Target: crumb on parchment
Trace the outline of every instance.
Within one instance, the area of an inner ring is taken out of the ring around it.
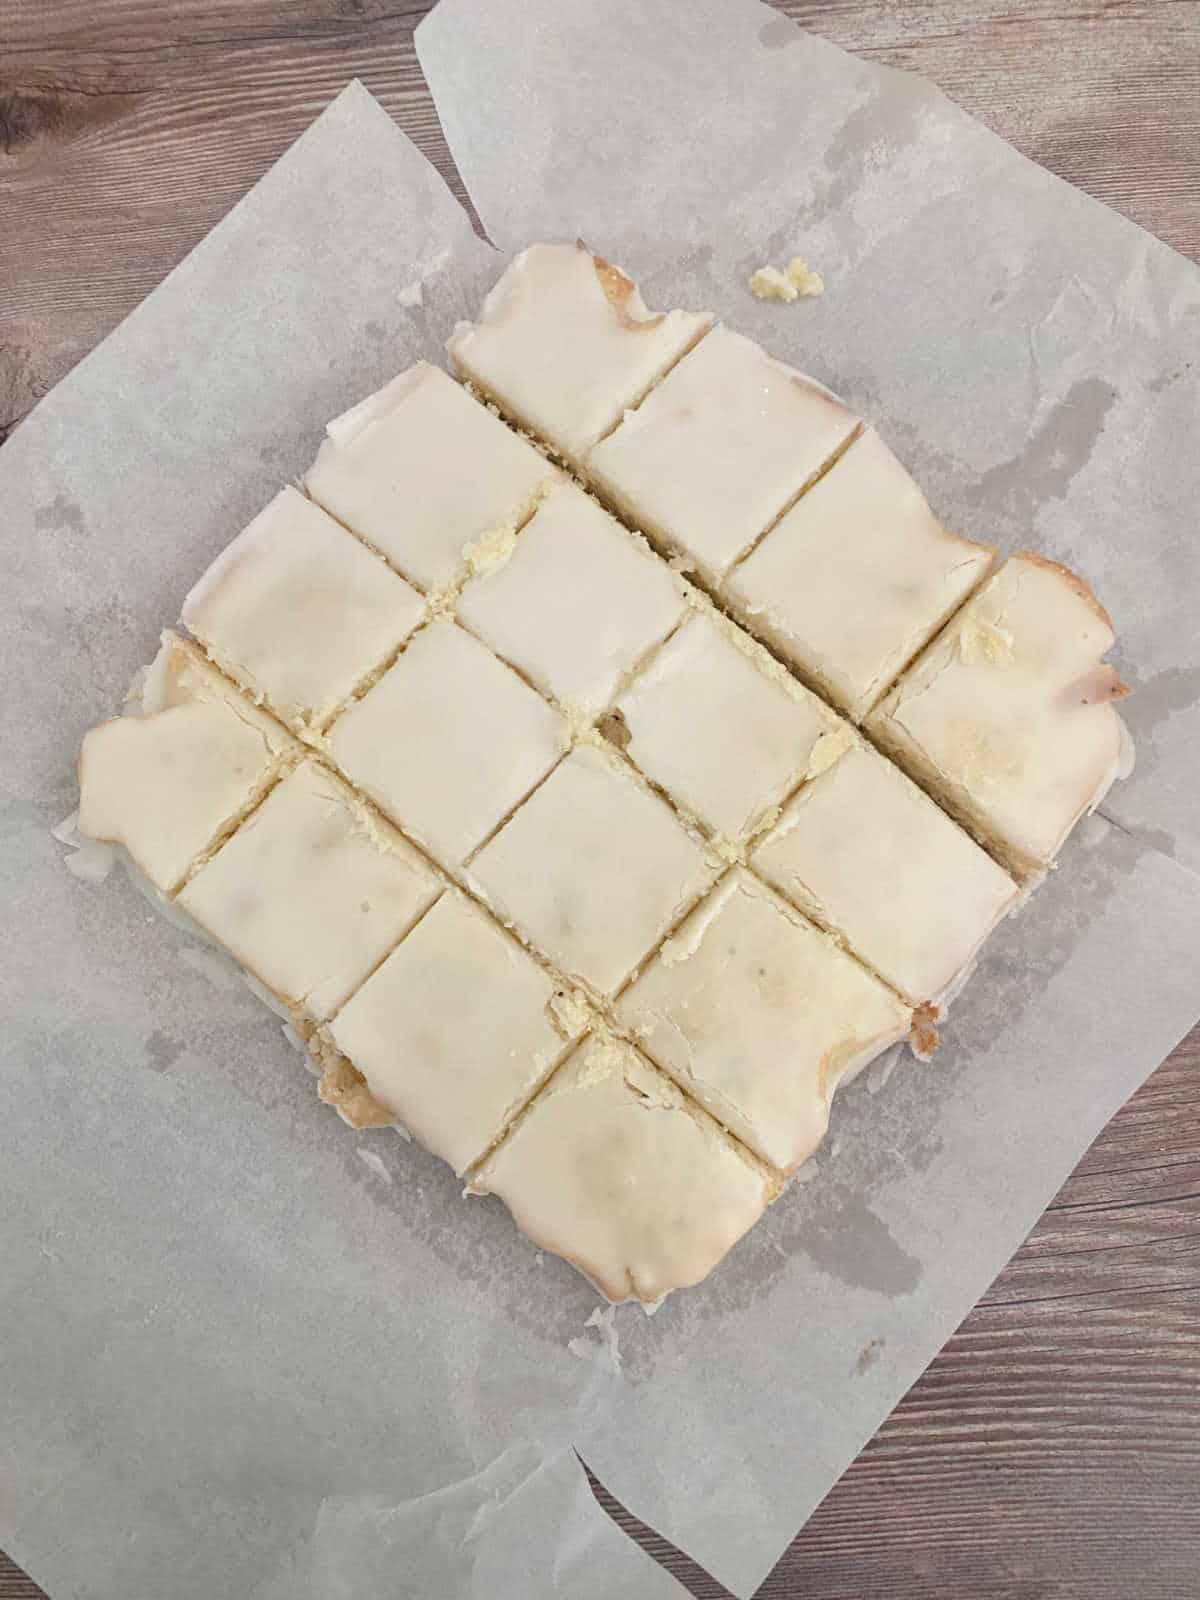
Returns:
[[[783,270],[768,265],[758,268],[747,281],[751,290],[759,299],[777,299],[790,303],[798,298],[819,296],[825,291],[822,276],[811,269],[803,259],[797,256],[792,258]]]

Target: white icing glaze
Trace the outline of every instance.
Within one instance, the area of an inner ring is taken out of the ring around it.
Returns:
[[[249,703],[186,642],[169,633],[143,681],[147,714],[117,717],[87,732],[80,751],[80,831],[91,838],[123,845],[146,878],[163,894],[173,893],[193,866],[237,819],[276,774],[297,745],[280,725]]]

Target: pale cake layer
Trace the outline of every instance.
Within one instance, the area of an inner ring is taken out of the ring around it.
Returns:
[[[730,1140],[710,1117],[627,1045],[607,1037],[585,1041],[558,1071],[524,1117],[473,1177],[472,1191],[496,1194],[505,1202],[518,1225],[536,1244],[572,1262],[612,1302],[634,1299],[652,1306],[670,1291],[700,1282],[755,1222],[777,1193],[777,1180]]]
[[[813,1153],[827,1130],[831,1100],[838,1084],[910,1031],[911,1011],[828,936],[745,871],[736,867],[691,914],[619,1002],[617,1015],[649,1055],[720,1122],[773,1167],[790,1173]]]
[[[142,714],[117,717],[88,731],[79,756],[80,832],[90,838],[123,845],[143,875],[163,894],[172,895],[190,871],[231,829],[300,748],[281,725],[249,703],[190,644],[167,631],[157,657],[143,678]]]
[[[573,1034],[562,1023],[553,983],[517,943],[462,894],[448,890],[340,1010],[327,1032],[363,1075],[375,1101],[389,1110],[418,1140],[461,1174],[481,1159],[567,1051]]]
[[[367,976],[441,891],[442,881],[388,823],[376,816],[346,784],[310,759],[284,779],[214,857],[183,887],[177,903],[283,1002],[315,1022],[327,1019]]]
[[[662,801],[648,792],[613,758],[588,746],[575,748],[473,860],[467,880],[504,922],[560,969],[604,995],[612,994],[713,880],[717,868]]]
[[[408,579],[429,592],[456,582],[463,570],[467,546],[514,531],[527,518],[539,498],[562,476],[545,458],[440,369],[420,362],[328,424],[326,439],[305,478],[306,491],[319,504],[383,554]]]
[[[571,483],[544,502],[516,540],[507,559],[467,583],[457,603],[456,613],[467,627],[558,703],[591,715],[606,706],[641,658],[671,632],[687,608],[677,577],[593,499]]]
[[[943,529],[919,489],[874,429],[867,429],[779,521],[747,559],[730,572],[721,592],[739,617],[856,722],[861,721],[897,676],[985,575],[995,552]]]
[[[567,459],[578,461],[711,326],[711,315],[683,311],[649,312],[636,286],[619,269],[579,245],[534,245],[515,257],[483,303],[477,322],[459,324],[446,346],[456,369],[519,423],[547,441]]]
[[[186,597],[181,620],[212,657],[241,687],[305,738],[319,733],[341,702],[404,641],[425,614],[421,597],[380,559],[319,508],[290,486],[281,491],[216,559]]]
[[[716,584],[853,436],[859,421],[821,385],[773,358],[751,340],[722,326],[703,339],[588,457],[586,472],[604,498],[666,551],[680,553],[709,584]]]
[[[1085,583],[1066,568],[1026,552],[1007,561],[929,645],[867,722],[872,736],[1017,873],[1033,876],[1051,865],[1076,820],[1100,801],[1122,769],[1126,746],[1121,722],[1111,702],[1127,692],[1113,668],[1101,660],[1115,641],[1110,619]]]
[[[616,707],[627,734],[626,753],[676,804],[726,840],[739,843],[749,837],[804,778],[819,746],[842,726],[840,718],[724,620],[698,610],[678,630],[619,699]]]
[[[836,934],[866,963],[915,1006],[940,1007],[999,920],[1018,902],[1019,887],[993,859],[892,763],[865,744],[856,742],[823,774],[801,788],[751,857],[751,866],[799,908]]]
[[[458,867],[545,776],[566,749],[570,733],[564,719],[483,644],[450,621],[434,620],[411,639],[384,677],[335,721],[328,735],[328,749],[339,768],[401,828],[447,867]]]

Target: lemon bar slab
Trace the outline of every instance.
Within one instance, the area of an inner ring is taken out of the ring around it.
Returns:
[[[1025,552],[1007,561],[918,657],[866,723],[873,738],[1018,875],[1032,878],[1050,867],[1079,816],[1097,805],[1126,766],[1128,741],[1112,702],[1128,692],[1113,668],[1102,660],[1115,641],[1111,620],[1086,583],[1066,567]]]
[[[338,778],[309,759],[278,784],[232,838],[186,883],[176,902],[284,1003],[315,1022],[325,1020],[371,972],[442,890],[442,881],[413,849]]]
[[[328,1034],[364,1077],[374,1100],[389,1109],[420,1142],[461,1174],[481,1159],[570,1048],[574,1032],[563,1022],[553,983],[509,934],[458,891],[448,890],[329,1023]]]
[[[712,325],[709,314],[674,310],[663,313],[649,312],[635,284],[618,268],[577,244],[534,244],[514,258],[483,303],[477,322],[459,324],[447,345],[455,369],[494,401],[514,420],[548,442],[567,459],[577,462]]]
[[[671,1291],[701,1281],[755,1222],[778,1192],[779,1179],[734,1142],[707,1113],[626,1044],[606,1036],[586,1040],[563,1065],[503,1142],[472,1177],[472,1192],[499,1195],[519,1226],[535,1243],[573,1263],[612,1302],[636,1299],[652,1306]]]
[[[664,551],[677,553],[714,586],[853,437],[859,421],[820,384],[771,357],[753,341],[722,326],[709,333],[589,455],[585,471],[602,496]]]
[[[467,547],[516,529],[561,474],[536,450],[439,368],[419,363],[327,425],[327,437],[304,480],[308,495],[380,552],[409,580],[426,591],[444,588],[458,579]]]
[[[857,739],[829,769],[798,789],[775,826],[753,852],[750,864],[798,907],[834,933],[914,1006],[942,1007],[1000,919],[1016,905],[1021,891],[1011,877],[962,829],[891,762]]]
[[[911,1010],[829,937],[747,872],[737,867],[696,908],[618,1003],[618,1018],[649,1056],[764,1161],[788,1174],[812,1154],[824,1136],[835,1088],[886,1048],[909,1033]]]
[[[995,552],[945,530],[933,515],[921,491],[874,429],[867,429],[780,520],[748,557],[729,574],[722,592],[738,616],[852,719],[859,723],[905,667],[986,574]]]
[[[479,641],[452,622],[436,619],[415,634],[383,677],[335,721],[328,735],[328,749],[339,769],[398,825],[442,863],[452,868],[461,864],[542,779],[566,749],[569,730],[562,716]]]
[[[662,801],[644,789],[616,759],[586,745],[575,748],[473,860],[467,880],[501,919],[559,968],[604,995],[611,995],[712,881],[718,868]]]
[[[142,874],[164,895],[174,894],[194,864],[218,844],[301,748],[278,722],[249,703],[190,643],[167,631],[156,659],[143,678],[140,715],[123,715],[100,724],[84,736],[79,760],[80,832],[94,839],[123,845]]]
[[[422,598],[382,560],[294,488],[285,488],[221,553],[187,596],[182,612],[183,623],[213,659],[240,686],[304,738],[318,734],[343,700],[404,641],[425,614]]]

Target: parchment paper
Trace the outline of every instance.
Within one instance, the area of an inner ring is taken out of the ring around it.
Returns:
[[[78,735],[113,707],[198,570],[273,490],[307,463],[325,418],[440,341],[500,267],[438,180],[363,90],[349,90],[167,282],[24,423],[0,455],[5,570],[1,889],[19,937],[4,951],[0,1102],[0,1340],[0,1540],[55,1596],[212,1596],[665,1594],[678,1589],[592,1508],[568,1447],[574,1443],[621,1499],[745,1595],[1001,1266],[1103,1122],[1173,1045],[1200,1010],[1200,880],[1160,848],[1173,831],[1181,862],[1199,835],[1185,795],[1198,767],[1173,678],[1159,693],[1161,723],[1142,729],[1143,775],[1118,828],[1096,821],[1028,909],[1002,929],[955,1013],[939,1064],[860,1081],[838,1106],[827,1151],[702,1289],[670,1299],[654,1320],[619,1311],[622,1375],[569,1352],[596,1300],[581,1278],[519,1239],[497,1202],[462,1203],[448,1169],[387,1131],[355,1136],[322,1107],[276,1021],[246,994],[217,992],[123,879],[90,890],[66,875],[48,828],[72,808]],[[580,233],[650,274],[651,294],[716,307],[876,416],[947,516],[965,530],[1073,557],[1112,602],[1134,679],[1192,670],[1194,573],[1186,482],[1195,434],[1196,272],[1138,230],[1038,173],[920,84],[858,64],[753,5],[554,7],[537,0],[444,1],[418,39],[447,127],[490,234],[503,244]],[[749,267],[798,249],[825,273],[831,289],[815,306],[763,307],[740,287]],[[492,106],[490,140],[526,178],[510,196],[486,154],[466,90]],[[674,214],[663,180],[686,144],[689,203]],[[1095,402],[1071,393],[1092,379],[1120,390],[1096,428]],[[824,182],[801,226],[799,187]],[[1079,309],[1104,291],[1096,330]]]

